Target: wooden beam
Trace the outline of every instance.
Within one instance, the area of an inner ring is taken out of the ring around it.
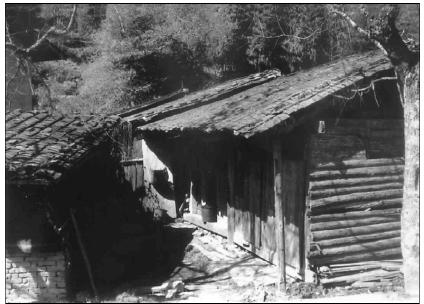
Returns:
[[[143,158],[135,158],[133,159],[121,160],[120,163],[125,166],[128,165],[136,164],[139,163],[143,163]]]
[[[234,242],[235,222],[235,187],[234,183],[235,173],[235,161],[234,159],[235,153],[233,153],[229,155],[227,167],[228,172],[229,194],[229,200],[227,203],[228,233],[228,240],[229,244]]]
[[[278,258],[279,272],[279,289],[282,284],[285,291],[286,285],[285,252],[284,224],[284,216],[283,211],[284,209],[282,197],[282,178],[281,174],[282,162],[282,151],[281,142],[276,139],[273,143],[273,154],[274,176],[274,197],[275,219],[275,225],[276,245]]]
[[[76,236],[81,252],[87,271],[89,278],[90,283],[95,297],[95,300],[98,301],[99,296],[97,290],[94,280],[90,262],[84,246],[80,232],[74,213],[75,211],[72,209],[70,209],[70,216],[75,230]]]

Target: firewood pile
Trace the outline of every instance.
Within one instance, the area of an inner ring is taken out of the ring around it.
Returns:
[[[378,286],[391,286],[402,279],[401,266],[403,262],[399,259],[391,260],[369,261],[345,264],[336,264],[328,266],[319,267],[318,274],[320,277],[320,282],[325,286],[350,285],[357,288],[368,288]]]

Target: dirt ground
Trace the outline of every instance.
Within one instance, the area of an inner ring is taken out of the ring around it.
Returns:
[[[277,267],[251,254],[237,246],[227,244],[226,239],[196,227],[190,224],[181,222],[167,225],[164,230],[163,248],[168,248],[158,256],[159,266],[154,267],[155,271],[144,273],[136,278],[121,285],[101,297],[101,302],[176,302],[180,303],[189,302],[214,302],[218,303],[237,302],[353,302],[414,302],[415,299],[404,297],[401,290],[379,290],[372,292],[365,290],[351,290],[342,288],[327,290],[310,284],[290,282],[286,293],[277,291],[276,284],[278,278]],[[93,300],[80,294],[75,300],[89,302]]]
[[[170,273],[166,271],[166,266],[152,273],[146,273],[135,280],[124,284],[115,289],[109,296],[103,297],[103,302],[228,302],[247,302],[252,291],[266,285],[273,285],[277,279],[277,271],[276,267],[250,254],[244,250],[234,245],[228,245],[225,239],[187,223],[171,223],[165,231],[165,237],[162,241],[170,248],[162,254],[172,257],[181,256],[179,261],[173,263],[175,266]],[[183,288],[172,297],[167,298],[167,291],[151,293],[151,286],[160,286],[167,282],[183,282]],[[175,231],[183,231],[190,234],[190,240],[181,240],[181,235]],[[180,252],[179,244],[185,246],[182,257]]]

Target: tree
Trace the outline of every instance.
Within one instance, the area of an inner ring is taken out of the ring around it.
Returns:
[[[39,32],[39,34],[35,42],[30,45],[31,46],[26,47],[18,46],[13,40],[11,35],[9,29],[8,23],[6,23],[6,47],[9,47],[13,49],[18,53],[25,54],[30,54],[34,50],[40,46],[49,36],[54,35],[63,35],[69,32],[74,22],[75,17],[77,9],[77,5],[73,5],[71,15],[68,21],[66,26],[58,26],[55,24],[51,26],[43,33]]]
[[[405,289],[406,293],[413,295],[419,295],[419,50],[413,40],[409,39],[405,41],[402,37],[397,25],[400,9],[398,5],[386,5],[380,9],[377,17],[369,18],[366,28],[359,26],[347,13],[332,5],[329,8],[332,13],[344,19],[357,31],[375,43],[375,45],[385,53],[392,63],[396,74],[400,96],[404,111],[405,159],[403,204],[401,218],[401,240],[403,260],[403,269]],[[364,9],[363,14],[368,17],[368,11]]]
[[[31,84],[31,71],[35,68],[32,64],[31,56],[42,44],[46,42],[47,38],[54,35],[58,36],[62,36],[68,33],[73,26],[77,10],[77,5],[73,5],[71,13],[65,25],[55,21],[49,26],[41,26],[42,22],[37,16],[40,9],[38,6],[30,5],[24,9],[19,5],[7,6],[11,12],[6,19],[6,45],[8,58],[16,58],[17,65],[15,69],[9,65],[8,70],[17,70],[11,75],[6,75],[7,84],[13,83],[18,79],[22,77],[28,79],[32,95],[35,93]],[[20,23],[15,21],[12,25],[13,30],[11,32],[9,22],[13,21],[13,17],[23,12],[27,13],[29,17],[33,17],[41,28],[21,31],[25,33],[22,35],[19,30]],[[7,109],[11,109],[12,100],[16,97],[16,94],[9,94],[8,89],[12,88],[16,89],[16,87],[6,85],[6,97],[8,105]],[[45,85],[48,99],[50,100],[50,89]],[[7,63],[11,64],[9,59]],[[17,81],[18,86],[21,83]]]

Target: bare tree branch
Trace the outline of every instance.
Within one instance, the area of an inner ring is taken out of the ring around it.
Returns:
[[[372,41],[379,49],[383,51],[385,55],[387,55],[387,51],[386,50],[381,44],[381,43],[376,40],[372,37],[371,32],[362,28],[349,16],[344,12],[336,9],[332,4],[328,7],[330,8],[330,12],[338,15],[342,17],[357,31]]]
[[[7,44],[8,43],[13,43],[13,41],[12,41],[9,29],[8,23],[6,21],[6,37],[8,40]]]
[[[48,36],[53,34],[58,35],[63,35],[67,33],[68,33],[72,26],[74,21],[77,9],[77,5],[75,4],[74,4],[72,13],[68,24],[66,28],[64,29],[59,29],[55,26],[50,27],[36,42],[27,48],[22,48],[17,46],[12,40],[8,29],[8,25],[6,21],[6,27],[8,39],[10,41],[6,42],[6,46],[8,46],[18,50],[27,54],[29,53],[38,47],[46,40]]]
[[[409,48],[408,46],[402,38],[400,33],[396,26],[396,20],[399,14],[399,5],[391,4],[385,6],[381,11],[379,17],[373,20],[368,30],[362,28],[349,16],[344,12],[337,9],[333,5],[329,5],[329,11],[342,17],[359,33],[371,40],[391,61],[394,66],[396,66],[402,63],[406,63],[410,66],[414,66],[419,60],[419,52]]]
[[[288,37],[303,40],[309,39],[314,36],[314,35],[318,33],[322,32],[324,31],[315,30],[317,31],[312,32],[310,35],[302,37],[301,36],[286,34],[285,33],[278,35],[272,36],[256,35],[254,36],[260,37],[266,39],[273,39],[277,38]]]
[[[340,99],[348,101],[353,100],[357,95],[361,96],[365,93],[370,92],[368,91],[373,90],[374,96],[378,105],[379,105],[379,103],[375,93],[375,84],[382,81],[396,81],[399,79],[396,77],[380,77],[380,78],[372,80],[371,80],[369,85],[365,87],[353,89],[349,90],[354,93],[352,95],[348,97],[341,95],[336,94],[332,94],[332,96]]]
[[[266,39],[272,39],[286,37],[293,38],[301,40],[305,40],[309,39],[315,35],[316,34],[321,33],[327,31],[327,29],[320,30],[318,29],[314,31],[310,34],[306,36],[303,36],[303,37],[291,34],[286,34],[283,29],[280,23],[277,15],[275,15],[276,20],[278,25],[281,32],[281,34],[273,36],[265,36],[263,26],[259,17],[257,15],[256,17],[259,23],[260,28],[262,33],[262,35],[254,35],[254,36]]]
[[[124,36],[126,32],[125,29],[125,28],[123,24],[122,18],[120,14],[115,5],[112,5],[112,6],[116,13],[117,14],[120,25],[121,31],[121,35]]]

